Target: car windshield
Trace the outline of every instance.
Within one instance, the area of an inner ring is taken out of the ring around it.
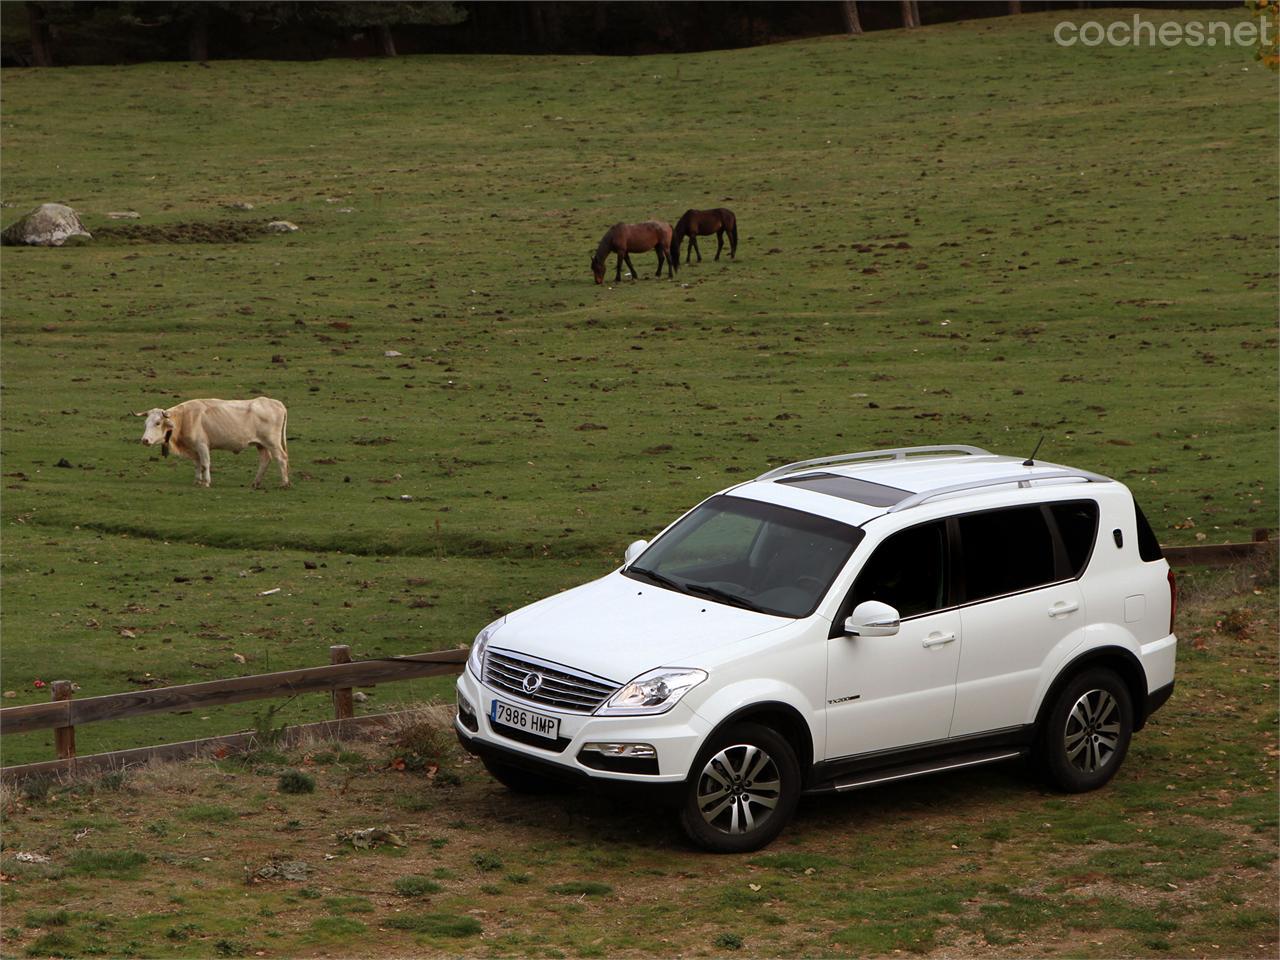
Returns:
[[[660,537],[624,572],[628,577],[716,602],[779,616],[799,619],[812,613],[864,534],[861,529],[791,508],[720,494],[701,504]]]

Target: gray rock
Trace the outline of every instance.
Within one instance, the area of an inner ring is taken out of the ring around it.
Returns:
[[[298,860],[280,862],[274,861],[256,871],[256,876],[264,880],[277,878],[289,881],[303,881],[307,879],[311,869],[307,862]]]
[[[136,219],[140,218],[140,214],[136,211],[113,211],[107,212],[106,216],[111,219]]]
[[[265,228],[267,232],[282,233],[296,232],[299,228],[296,224],[285,220],[276,220],[268,223]]]
[[[6,228],[0,235],[0,243],[7,245],[61,246],[73,239],[92,239],[92,235],[86,230],[77,213],[71,208],[62,204],[46,203],[38,207]]]
[[[223,205],[228,209],[244,211],[249,211],[254,209],[254,204],[246,201],[236,201]]]

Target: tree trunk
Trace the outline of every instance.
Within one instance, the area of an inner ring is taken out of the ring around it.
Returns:
[[[550,51],[560,50],[563,31],[563,25],[560,7],[555,3],[549,2],[539,4],[543,7],[543,19],[545,30],[545,43]]]
[[[188,37],[188,59],[194,61],[203,62],[209,60],[208,45],[208,23],[206,14],[201,7],[190,22]]]
[[[902,15],[904,28],[915,28],[921,25],[917,0],[901,0]]]
[[[593,7],[593,33],[597,41],[603,38],[606,31],[606,4],[601,0],[597,0]]]
[[[545,50],[547,36],[547,32],[541,4],[537,2],[531,2],[524,5],[528,15],[529,25],[534,47],[539,50]]]
[[[53,65],[50,38],[48,26],[44,11],[40,4],[28,1],[25,5],[28,13],[29,30],[32,49],[32,65],[39,67],[49,67]]]
[[[1022,7],[1021,0],[1009,0],[1008,5],[1009,15],[1017,15],[1022,13]]]
[[[856,0],[842,0],[841,5],[846,31],[849,35],[861,35],[863,31],[857,6]]]
[[[379,45],[383,56],[392,57],[397,56],[392,30],[390,24],[379,24],[376,29]]]

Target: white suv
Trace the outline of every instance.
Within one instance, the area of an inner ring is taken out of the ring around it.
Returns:
[[[939,446],[863,452],[789,464],[712,496],[671,524],[651,543],[632,543],[622,567],[599,579],[517,610],[480,631],[458,686],[458,737],[510,789],[535,792],[563,781],[657,791],[679,808],[683,827],[697,843],[722,853],[754,850],[772,840],[789,820],[802,793],[845,790],[1034,754],[1053,785],[1071,792],[1100,788],[1116,773],[1132,735],[1173,692],[1176,586],[1151,529],[1124,484],[1084,470],[996,455],[972,446]]]

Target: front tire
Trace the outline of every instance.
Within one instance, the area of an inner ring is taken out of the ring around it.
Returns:
[[[746,722],[733,725],[715,734],[700,751],[692,767],[680,813],[681,824],[690,839],[703,848],[719,853],[743,853],[759,849],[774,840],[794,814],[801,788],[800,770],[792,747],[778,732],[759,724]]]
[[[489,773],[505,787],[515,793],[537,795],[563,792],[565,788],[561,782],[517,766],[484,757],[482,761]]]
[[[1062,791],[1076,793],[1099,789],[1113,777],[1125,758],[1132,734],[1134,714],[1131,695],[1123,680],[1111,670],[1099,668],[1084,671],[1067,683],[1057,696],[1041,731],[1039,751],[1043,769],[1050,783]]]

